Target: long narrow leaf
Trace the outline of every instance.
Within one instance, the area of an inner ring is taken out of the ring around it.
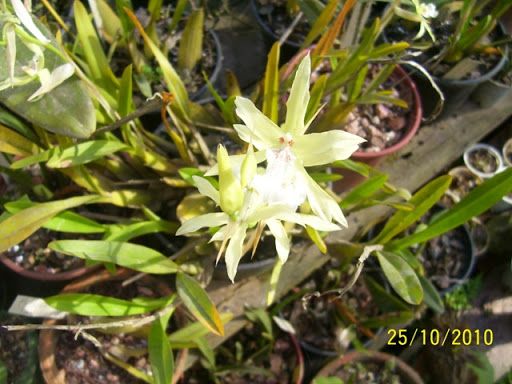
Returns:
[[[161,308],[168,302],[169,298],[151,299],[140,297],[130,301],[111,297],[94,294],[80,293],[66,293],[44,298],[47,304],[60,311],[86,316],[110,316],[114,317],[138,315],[150,312]]]
[[[439,215],[423,230],[388,244],[388,249],[401,249],[417,243],[421,243],[438,236],[463,224],[475,216],[477,216],[484,212],[501,200],[501,198],[512,191],[512,167],[500,173],[489,179],[474,189],[463,199],[449,210],[445,211]]]
[[[275,42],[268,56],[267,64],[265,73],[264,84],[263,109],[262,110],[264,114],[277,124],[278,120],[278,110],[279,88],[279,68],[280,46],[280,42]]]
[[[377,237],[372,241],[377,244],[385,244],[418,220],[438,201],[451,184],[451,177],[447,175],[435,179],[422,188],[411,197],[409,203],[414,205],[415,209],[412,211],[398,211],[389,219],[384,227]]]
[[[177,272],[178,266],[171,260],[160,253],[150,248],[135,244],[112,241],[86,240],[62,240],[52,242],[47,246],[54,251],[88,260],[98,261],[106,263],[111,263],[141,272],[153,274],[171,274]]]
[[[177,293],[185,305],[195,318],[214,333],[223,337],[224,331],[224,327],[219,314],[215,306],[204,290],[196,280],[183,273],[179,272],[177,275],[176,283]]]
[[[0,237],[0,252],[4,252],[11,247],[21,242],[44,225],[49,220],[60,212],[85,204],[91,203],[98,200],[98,196],[90,196],[85,196],[75,197],[64,200],[55,201],[36,205],[18,212],[7,218],[0,223],[2,229]]]

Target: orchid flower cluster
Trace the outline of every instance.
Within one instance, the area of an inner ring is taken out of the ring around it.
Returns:
[[[312,121],[304,122],[310,96],[309,91],[311,68],[310,56],[306,56],[297,69],[288,100],[285,122],[280,127],[267,117],[247,98],[236,97],[236,114],[244,122],[233,126],[241,139],[250,145],[246,154],[230,156],[221,144],[217,151],[217,165],[208,171],[205,176],[219,175],[218,191],[205,177],[194,176],[193,180],[200,193],[212,199],[220,208],[221,212],[209,213],[195,217],[185,222],[177,231],[178,236],[198,231],[202,228],[219,228],[209,241],[222,241],[217,261],[225,251],[224,257],[229,278],[234,281],[238,265],[244,254],[252,248],[254,252],[259,237],[266,227],[274,237],[277,254],[282,263],[286,262],[290,251],[290,240],[286,228],[287,223],[311,227],[319,231],[335,231],[348,224],[337,201],[312,179],[305,168],[323,165],[348,158],[364,140],[360,137],[340,130],[309,134],[305,133]],[[310,208],[311,214],[297,212],[298,208],[307,204]],[[259,168],[258,164],[266,160],[266,169]],[[255,230],[248,235],[250,228]]]
[[[434,43],[436,40],[435,36],[430,26],[430,20],[436,18],[439,14],[437,7],[434,3],[425,3],[418,0],[410,0],[415,10],[412,12],[399,7],[395,7],[395,12],[398,16],[410,21],[417,22],[420,24],[420,28],[413,40],[417,40],[423,37],[427,32]]]
[[[58,55],[62,56],[36,24],[29,10],[21,0],[10,0],[14,15],[9,9],[4,0],[0,10],[0,25],[2,29],[2,42],[6,47],[5,51],[7,67],[7,78],[0,80],[0,91],[10,88],[27,84],[38,79],[41,86],[29,97],[27,101],[35,101],[61,84],[75,73],[73,63],[65,63],[57,67],[51,72],[45,67],[45,50],[49,49]],[[28,49],[32,54],[32,58],[27,62],[17,66],[17,58],[19,52]],[[23,43],[22,47],[18,46],[19,42]]]

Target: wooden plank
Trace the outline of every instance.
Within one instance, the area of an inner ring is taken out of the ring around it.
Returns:
[[[481,109],[471,103],[467,103],[459,114],[421,128],[416,136],[407,147],[391,157],[387,158],[379,168],[388,173],[392,184],[414,191],[437,175],[458,158],[469,145],[480,140],[502,123],[512,114],[512,93],[489,109]],[[254,277],[233,284],[217,283],[209,288],[210,294],[220,311],[232,312],[237,319],[226,325],[226,336],[222,338],[213,336],[209,340],[215,347],[237,332],[246,324],[242,317],[246,306],[256,307],[265,305],[268,276]],[[328,261],[328,256],[322,255],[313,244],[293,251],[283,269],[277,290],[277,299],[283,296]],[[389,208],[378,206],[348,216],[349,228],[332,234],[326,240],[331,243],[351,239],[355,234],[381,220],[389,212]]]

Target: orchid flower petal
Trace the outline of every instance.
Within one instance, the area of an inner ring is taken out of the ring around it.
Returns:
[[[332,163],[333,161],[346,159],[358,149],[359,144],[366,140],[356,135],[340,130],[334,130],[320,133],[314,133],[296,137],[293,147],[293,151],[297,158],[301,159],[305,167],[314,166]]]
[[[11,0],[12,5],[15,13],[18,18],[24,27],[38,40],[42,43],[45,44],[49,43],[50,41],[40,30],[35,24],[30,13],[22,2],[21,0]]]
[[[283,212],[285,213],[280,213],[275,216],[275,219],[292,223],[295,223],[304,227],[309,226],[317,230],[321,231],[330,232],[340,230],[342,229],[339,226],[331,222],[314,215],[303,214],[297,213]]]
[[[275,219],[270,219],[265,222],[275,239],[275,245],[278,256],[280,260],[284,263],[286,262],[290,252],[290,240],[287,234],[286,230],[280,221]]]
[[[230,161],[234,174],[236,175],[240,174],[241,167],[246,155],[242,154],[243,155],[234,155],[230,156]],[[255,158],[257,163],[260,163],[266,160],[266,156],[265,151],[259,151],[254,153]],[[205,174],[205,176],[213,176],[218,175],[218,165],[216,164],[210,168]]]
[[[196,187],[201,194],[208,197],[212,200],[218,205],[219,205],[220,198],[219,191],[215,189],[211,183],[207,180],[204,178],[197,176],[192,176],[192,178]]]
[[[227,274],[230,279],[234,284],[234,281],[239,263],[243,255],[243,243],[246,235],[247,225],[242,224],[235,229],[232,237],[231,238],[225,254],[225,261],[227,269]]]
[[[246,125],[235,124],[234,127],[241,139],[260,150],[274,147],[279,145],[279,139],[284,135],[281,129],[259,110],[256,107],[249,99],[241,97],[236,97],[235,101],[236,109],[236,113],[245,124]]]
[[[177,236],[193,232],[205,227],[215,227],[227,224],[230,220],[228,214],[221,212],[215,213],[210,213],[198,216],[188,220],[180,226],[176,232]]]
[[[277,218],[287,213],[293,213],[294,211],[289,205],[285,204],[275,204],[271,205],[261,206],[254,209],[247,218],[246,222],[250,224],[259,222],[260,221],[264,221],[273,218]]]
[[[310,97],[309,88],[310,84],[311,62],[309,53],[301,62],[296,72],[295,76],[287,103],[287,110],[285,122],[282,127],[285,132],[291,133],[294,137],[301,135],[305,132],[306,127],[304,122]]]
[[[38,73],[41,84],[40,88],[29,97],[27,101],[33,101],[38,98],[51,91],[57,87],[73,75],[75,70],[73,64],[67,63],[56,68],[50,73],[48,75],[48,71],[43,70]]]
[[[228,226],[223,226],[210,238],[209,243],[216,242],[214,241],[219,241],[227,239],[229,239],[232,235],[229,230],[228,232]]]
[[[333,220],[337,222],[341,225],[347,227],[347,222],[338,203],[314,181],[309,175],[304,168],[300,167],[299,170],[303,176],[307,186],[307,198],[311,208],[314,213],[321,218],[328,221],[332,221]]]

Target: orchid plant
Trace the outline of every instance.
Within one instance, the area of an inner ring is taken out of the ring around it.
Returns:
[[[50,131],[76,137],[87,137],[95,130],[95,117],[92,106],[92,102],[86,90],[80,82],[75,79],[71,79],[75,73],[75,66],[41,24],[34,19],[30,11],[21,0],[10,0],[10,7],[5,0],[0,5],[0,26],[2,30],[1,37],[0,54],[5,60],[5,65],[1,66],[0,77],[0,101],[19,114]],[[62,104],[76,106],[78,111],[62,109]],[[38,87],[35,82],[40,82]]]
[[[284,122],[280,127],[259,111],[251,101],[242,97],[235,98],[236,114],[245,124],[235,124],[234,128],[241,139],[249,144],[247,154],[229,157],[224,147],[220,145],[217,152],[217,164],[206,175],[219,175],[219,191],[207,179],[197,176],[192,177],[200,193],[210,198],[221,208],[222,212],[204,214],[188,220],[178,229],[177,234],[181,235],[194,232],[204,227],[219,228],[209,241],[222,241],[217,261],[226,249],[225,258],[229,278],[234,281],[238,265],[245,252],[252,248],[254,252],[263,229],[267,226],[275,238],[276,251],[282,263],[286,262],[290,249],[290,239],[286,230],[287,223],[308,226],[320,231],[335,231],[348,224],[337,201],[318,185],[307,172],[306,168],[330,163],[348,158],[364,140],[359,137],[340,130],[319,133],[305,134],[312,120],[304,123],[310,96],[309,91],[311,62],[308,54],[302,61],[297,70],[287,104],[287,114]],[[307,204],[312,214],[298,213],[296,209]],[[248,229],[255,229],[244,248]],[[258,169],[257,164],[266,160],[266,169]],[[253,152],[253,145],[257,151]]]

